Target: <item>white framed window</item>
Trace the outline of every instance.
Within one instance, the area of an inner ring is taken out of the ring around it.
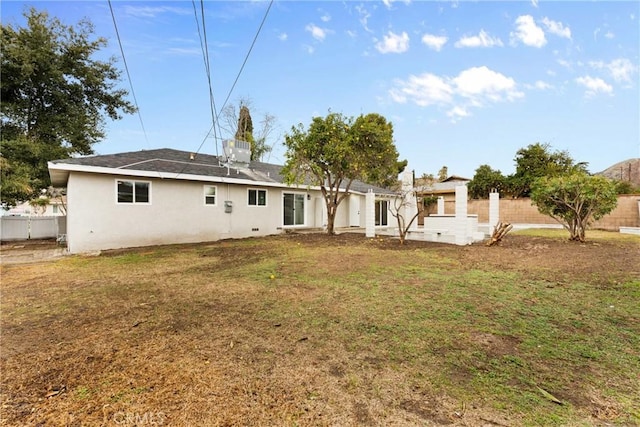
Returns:
[[[204,204],[210,206],[214,206],[218,203],[216,203],[217,197],[217,188],[216,186],[208,185],[204,185]]]
[[[255,189],[248,189],[248,206],[267,206],[267,190]]]
[[[116,180],[117,194],[117,204],[150,204],[151,187],[151,183],[147,181],[119,180]]]

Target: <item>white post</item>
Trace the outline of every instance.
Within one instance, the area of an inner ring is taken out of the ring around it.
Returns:
[[[404,208],[402,213],[401,213],[404,217],[406,222],[410,221],[418,212],[416,196],[415,195],[413,185],[413,173],[406,167],[402,177],[402,194],[404,198],[403,203]],[[414,221],[409,230],[413,230],[417,229],[417,221]]]
[[[491,192],[489,195],[489,236],[493,235],[493,233],[499,221],[499,192]]]
[[[444,198],[443,196],[439,196],[437,200],[437,215],[444,215],[445,213],[445,203]]]
[[[469,243],[470,236],[468,236],[467,229],[467,187],[463,185],[455,187],[455,243],[458,245],[465,245]]]
[[[365,233],[366,237],[371,238],[375,237],[375,195],[371,189],[366,193],[365,200]]]

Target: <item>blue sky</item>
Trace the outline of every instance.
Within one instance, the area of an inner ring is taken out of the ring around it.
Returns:
[[[261,1],[207,1],[203,3],[213,94],[218,111],[227,97],[236,106],[240,99],[249,99],[255,128],[266,112],[278,118],[271,141],[275,146],[269,162],[284,162],[283,139],[292,126],[302,122],[306,127],[314,116],[325,116],[329,110],[349,116],[377,112],[393,122],[396,147],[417,175],[436,172],[446,165],[450,174],[472,177],[477,166],[488,164],[506,174],[513,173],[515,151],[534,142],[548,143],[556,150],[567,150],[576,161],[588,162],[590,171],[595,173],[621,160],[640,156],[640,101],[639,82],[640,44],[640,1],[526,1],[451,1],[274,1],[234,91],[230,91],[270,2]],[[98,154],[165,147],[193,151],[215,154],[221,150],[212,136],[207,137],[212,121],[209,89],[194,8],[192,1],[158,2],[112,0],[112,4],[145,132],[137,115],[107,124],[108,137],[94,147]],[[2,22],[21,25],[24,7],[35,6],[72,25],[85,16],[95,24],[96,34],[110,40],[104,55],[119,57],[118,67],[124,68],[108,1],[30,2],[2,1]],[[202,3],[195,2],[199,22]],[[130,88],[124,72],[122,86]]]

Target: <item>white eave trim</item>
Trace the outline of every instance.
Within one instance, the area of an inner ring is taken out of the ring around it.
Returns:
[[[53,172],[60,172],[68,174],[71,172],[78,172],[137,177],[178,180],[233,184],[291,189],[307,189],[320,191],[320,186],[290,185],[273,181],[257,181],[238,178],[232,178],[233,172],[228,176],[221,177],[213,176],[169,173],[165,172],[123,169],[72,164],[48,162],[48,166],[51,176]],[[366,193],[349,189],[349,193],[363,195]]]

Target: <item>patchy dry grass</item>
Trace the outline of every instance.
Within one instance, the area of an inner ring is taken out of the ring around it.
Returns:
[[[339,425],[637,425],[640,421],[640,239],[603,234],[586,244],[568,243],[560,238],[514,233],[500,247],[462,247],[412,242],[401,248],[395,241],[354,236],[291,235],[194,245],[156,247],[106,253],[98,257],[69,257],[53,263],[2,266],[2,382],[1,425]]]

